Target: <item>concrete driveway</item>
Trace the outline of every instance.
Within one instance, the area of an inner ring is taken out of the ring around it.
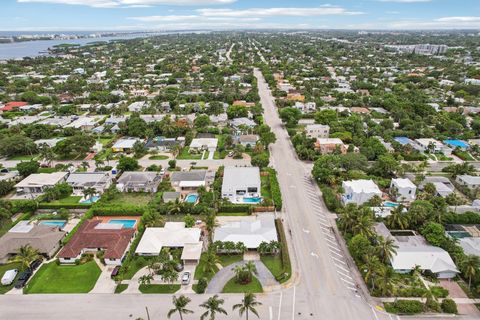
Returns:
[[[227,266],[217,272],[214,277],[210,281],[206,290],[207,294],[221,293],[225,285],[229,280],[235,276],[233,269],[239,265],[243,265],[247,263],[246,261],[240,261]],[[265,291],[270,291],[272,287],[276,287],[280,285],[279,284],[269,270],[265,266],[261,261],[253,261],[255,265],[257,270],[257,274],[255,275],[261,284]]]

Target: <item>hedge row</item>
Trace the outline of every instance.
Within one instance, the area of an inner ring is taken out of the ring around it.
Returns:
[[[462,214],[458,214],[451,212],[445,215],[445,223],[450,224],[480,224],[480,214],[475,212],[467,212]]]
[[[218,210],[218,212],[231,213],[251,213],[251,206],[249,205],[231,205],[225,204],[227,205],[221,205]]]
[[[291,276],[292,271],[291,268],[291,264],[285,232],[282,221],[276,218],[275,223],[277,231],[281,245],[281,253],[282,267],[283,269],[281,275],[276,277],[276,280],[282,283],[288,280]]]
[[[389,303],[384,303],[386,311],[391,313],[411,315],[416,314],[423,312],[424,308],[424,304],[422,302],[415,300],[400,300],[402,299]]]
[[[128,216],[126,215],[135,216],[142,216],[146,209],[145,206],[139,206],[127,204],[118,205],[114,204],[107,205],[96,205],[92,207],[89,211],[91,212],[93,216]]]
[[[340,208],[341,204],[335,193],[332,188],[324,185],[321,185],[320,187],[323,197],[325,204],[330,211],[336,211],[336,209]]]
[[[282,195],[277,177],[277,174],[275,169],[269,168],[266,170],[270,173],[269,174],[270,189],[273,201],[274,201],[275,207],[277,210],[281,210],[283,205]]]
[[[39,209],[63,209],[61,208],[68,209],[87,209],[92,205],[90,204],[60,204],[44,203],[40,203],[38,206]]]

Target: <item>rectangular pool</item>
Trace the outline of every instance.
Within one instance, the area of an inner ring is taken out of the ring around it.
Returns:
[[[61,228],[62,228],[66,225],[67,221],[63,220],[43,220],[39,222],[39,225],[55,226]]]
[[[196,194],[188,194],[185,199],[185,202],[188,203],[196,203],[198,199],[198,195]]]
[[[137,221],[136,220],[124,219],[112,219],[111,221],[110,219],[108,223],[115,224],[122,224],[124,229],[130,229],[135,227]]]
[[[252,203],[257,204],[261,202],[262,200],[262,198],[260,197],[244,197],[243,200],[244,203]]]

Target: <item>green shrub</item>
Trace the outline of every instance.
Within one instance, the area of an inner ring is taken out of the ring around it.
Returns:
[[[96,204],[89,210],[92,214],[94,216],[140,216],[144,214],[145,210],[145,206],[140,206],[128,204]]]
[[[421,313],[423,310],[424,305],[420,301],[412,300],[397,300],[397,301],[390,303],[386,303],[384,304],[387,312],[398,314],[405,314],[409,315],[414,314]]]
[[[446,214],[444,219],[446,224],[480,224],[480,215],[479,213],[471,212],[467,212],[462,214],[458,214],[450,212],[450,213]]]
[[[227,205],[221,205],[218,210],[219,212],[232,213],[237,213],[241,212],[250,213],[251,211],[251,206],[249,205],[231,205],[225,204]]]
[[[202,277],[198,282],[196,288],[196,292],[202,294],[200,293],[204,293],[207,287],[208,283],[207,279],[204,277]]]
[[[288,280],[291,276],[292,271],[291,269],[291,265],[286,237],[285,232],[282,221],[276,218],[275,223],[280,242],[281,242],[281,254],[282,266],[283,270],[280,275],[276,277],[276,280],[282,283]]]
[[[269,175],[270,189],[273,201],[277,210],[281,210],[283,205],[282,197],[276,171],[273,169],[269,168],[265,170],[269,173]]]
[[[457,314],[458,312],[457,306],[455,301],[451,299],[444,299],[441,304],[441,308],[444,313],[448,313]]]
[[[449,292],[448,290],[442,287],[438,286],[434,286],[430,288],[430,290],[434,297],[439,298],[445,298],[448,296]]]
[[[35,212],[37,208],[37,204],[36,201],[32,200],[13,200],[12,202],[11,200],[12,206],[12,211],[14,214],[20,212],[31,212],[31,213]]]
[[[323,197],[325,204],[330,211],[335,211],[342,206],[341,205],[341,204],[335,193],[332,188],[325,186],[320,186],[320,187]]]

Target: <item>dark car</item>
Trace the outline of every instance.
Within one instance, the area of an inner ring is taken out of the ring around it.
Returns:
[[[30,264],[30,267],[29,267],[32,272],[34,271],[41,265],[42,261],[41,259],[38,259],[34,261]]]
[[[20,289],[24,287],[31,276],[32,274],[32,272],[29,268],[21,273],[15,285],[16,290],[17,289]]]
[[[119,274],[120,266],[116,266],[112,271],[111,276],[111,278],[113,278],[117,276]]]

